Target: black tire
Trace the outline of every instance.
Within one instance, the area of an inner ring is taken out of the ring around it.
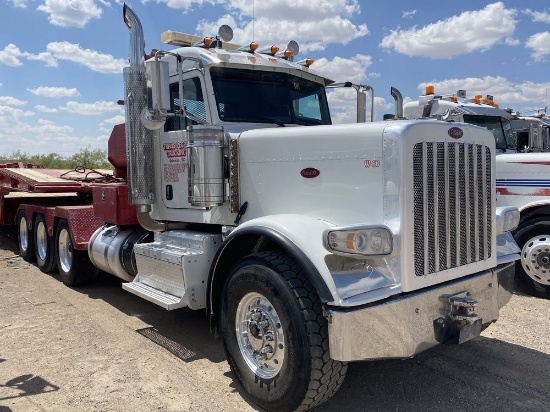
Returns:
[[[521,258],[516,263],[515,282],[528,294],[539,297],[550,299],[550,220],[547,218],[540,218],[527,221],[520,226],[515,233],[515,239],[521,249]]]
[[[57,254],[57,267],[63,283],[68,286],[73,286],[95,280],[97,278],[98,272],[89,259],[87,251],[80,251],[73,248],[72,236],[69,227],[68,223],[64,218],[58,222],[55,239]]]
[[[223,290],[220,312],[220,324],[224,346],[231,369],[244,389],[259,406],[270,411],[306,410],[322,403],[331,397],[340,387],[347,371],[347,363],[331,360],[329,353],[327,321],[323,315],[322,305],[316,291],[299,265],[282,251],[257,253],[242,259],[232,270]],[[262,350],[267,351],[268,360],[258,359]]]
[[[28,228],[28,223],[25,211],[21,209],[18,213],[16,222],[17,226],[17,234],[19,254],[25,261],[30,262],[34,262],[36,259],[34,243],[34,235],[33,230]]]
[[[56,267],[56,257],[55,244],[53,238],[48,235],[46,220],[44,216],[40,214],[38,214],[35,219],[34,224],[34,241],[36,260],[37,265],[42,272],[47,273],[54,271]]]

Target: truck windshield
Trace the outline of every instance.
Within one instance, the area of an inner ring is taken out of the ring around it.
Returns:
[[[495,140],[497,149],[505,150],[508,149],[516,149],[515,144],[507,139],[507,136],[511,136],[511,126],[509,121],[498,116],[476,115],[468,115],[464,114],[464,122],[486,128],[493,133]]]
[[[325,91],[323,85],[287,73],[213,67],[210,70],[219,118],[223,121],[230,122],[271,123],[280,125],[289,124],[312,125],[331,124],[330,116]]]

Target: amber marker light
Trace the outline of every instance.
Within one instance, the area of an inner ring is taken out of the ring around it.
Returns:
[[[427,95],[431,95],[435,94],[435,89],[433,85],[428,85],[427,87],[426,85],[425,94]]]

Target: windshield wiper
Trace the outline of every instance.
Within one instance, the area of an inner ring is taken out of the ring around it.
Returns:
[[[282,122],[276,119],[274,119],[269,117],[265,117],[259,116],[261,117],[256,117],[252,120],[256,120],[263,121],[263,123],[271,123],[275,124],[279,127],[286,127],[286,125]]]
[[[300,117],[296,117],[295,120],[297,124],[306,125],[320,125],[324,124],[322,120],[317,119]]]

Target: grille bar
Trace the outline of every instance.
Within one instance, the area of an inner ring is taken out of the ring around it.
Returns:
[[[416,144],[413,149],[414,197],[415,275],[423,276],[487,259],[491,256],[492,196],[491,189],[491,155],[489,147],[466,143],[422,142]]]

